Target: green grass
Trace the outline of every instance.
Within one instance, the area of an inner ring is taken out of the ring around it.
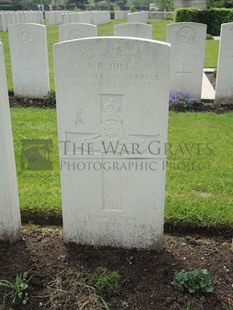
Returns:
[[[233,148],[232,142],[233,134],[233,113],[219,115],[211,113],[175,113],[171,112],[169,118],[169,141],[173,146],[171,149],[172,153],[180,145],[184,148],[184,142],[190,147],[194,143],[192,156],[188,156],[187,151],[183,153],[178,149],[176,156],[169,154],[169,162],[177,163],[179,157],[187,157],[192,161],[200,162],[205,160],[211,163],[210,170],[188,171],[184,169],[178,170],[172,168],[168,165],[167,173],[166,198],[166,220],[207,225],[218,225],[222,224],[232,226],[233,224],[233,195],[232,160]],[[50,213],[61,214],[61,205],[59,173],[57,139],[56,114],[55,110],[12,108],[11,110],[16,157],[21,210],[31,210],[45,214]],[[53,143],[53,152],[52,156],[53,166],[53,171],[25,171],[21,169],[21,139],[35,139],[52,139]],[[198,143],[202,143],[203,151],[207,153],[200,156],[194,154]],[[208,143],[212,151],[210,155],[204,145]]]
[[[53,57],[52,48],[53,44],[58,42],[58,26],[47,26],[48,53],[49,59],[50,79],[51,89],[54,90],[53,62]],[[213,68],[217,66],[217,60],[219,41],[211,40],[206,40],[205,67],[213,67]],[[7,76],[8,83],[8,87],[9,91],[13,91],[12,75],[11,71],[10,56],[9,48],[8,33],[4,32],[0,32],[0,36],[4,46]],[[155,40],[166,41],[166,28],[167,24],[171,23],[171,21],[155,20],[150,20],[150,23],[153,27],[153,39]],[[127,21],[115,21],[110,23],[98,26],[98,36],[109,36],[113,35],[113,29],[114,25],[126,22]]]
[[[206,164],[205,169],[193,171],[169,169],[168,164],[166,199],[166,220],[192,222],[208,225],[223,224],[233,224],[233,214],[232,210],[233,204],[233,192],[232,163],[230,159],[233,153],[232,135],[233,125],[233,113],[218,115],[211,113],[199,113],[195,114],[191,113],[182,114],[170,113],[169,124],[169,142],[175,145],[179,144],[183,145],[183,141],[190,146],[194,143],[193,153],[196,148],[196,143],[201,143],[202,155],[191,156],[191,160],[195,162],[202,162]],[[179,151],[176,157],[185,157],[188,153]],[[212,152],[210,153],[205,146],[208,143]],[[210,169],[206,165],[210,161]],[[178,161],[174,158],[174,162]],[[172,155],[170,157],[172,162]]]
[[[21,108],[13,108],[11,111],[15,150],[19,190],[20,202],[22,210],[32,210],[36,212],[49,213],[59,213],[61,208],[60,187],[59,171],[58,150],[56,117],[55,110],[48,110],[29,108],[25,109]],[[53,145],[53,150],[51,159],[53,164],[53,171],[29,171],[21,169],[21,139],[52,139]]]
[[[207,68],[215,68],[217,67],[218,53],[219,45],[219,41],[215,40],[206,40],[205,60],[204,67]]]

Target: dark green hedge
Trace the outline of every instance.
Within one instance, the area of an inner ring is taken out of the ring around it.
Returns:
[[[216,36],[220,34],[221,24],[224,23],[233,22],[233,9],[230,9],[220,8],[204,10],[195,8],[184,8],[182,9],[177,9],[175,12],[174,17],[174,21],[177,22],[195,22],[202,23],[207,25],[207,33],[211,34]]]
[[[21,5],[9,4],[0,4],[0,11],[14,11],[21,10],[22,8],[22,6]]]

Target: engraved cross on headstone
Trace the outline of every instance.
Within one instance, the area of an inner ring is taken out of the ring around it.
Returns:
[[[176,74],[181,74],[181,91],[182,91],[186,90],[184,88],[185,80],[186,76],[192,73],[192,71],[185,70],[185,62],[183,62],[182,65],[182,70],[180,71],[176,71]]]
[[[154,134],[142,135],[128,133],[129,130],[123,126],[122,103],[122,95],[100,95],[102,106],[100,118],[100,128],[95,132],[66,132],[66,141],[75,141],[78,145],[82,144],[86,146],[86,152],[82,155],[80,151],[78,159],[92,160],[91,161],[99,160],[103,166],[104,162],[113,162],[120,166],[126,161],[132,160],[136,160],[140,163],[144,160],[149,160],[152,156],[148,151],[146,142],[151,141],[155,138],[159,137],[158,133]],[[102,168],[101,172],[102,192],[102,211],[123,211],[122,201],[123,201],[122,197],[124,178],[124,171],[118,169],[114,170],[114,174]],[[88,143],[93,145],[93,153],[85,156],[88,152]],[[69,153],[72,154],[72,149],[70,149]]]

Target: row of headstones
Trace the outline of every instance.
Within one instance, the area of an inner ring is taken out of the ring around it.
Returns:
[[[54,61],[59,143],[59,153],[61,164],[61,180],[64,235],[65,241],[95,245],[161,249],[163,244],[165,181],[166,170],[164,162],[167,155],[163,154],[162,162],[158,158],[158,145],[164,145],[167,141],[168,103],[170,71],[169,66],[175,54],[182,50],[181,61],[187,56],[191,48],[196,50],[196,58],[202,49],[206,30],[206,25],[186,24],[169,25],[168,34],[177,41],[170,49],[170,44],[148,40],[140,40],[133,38],[92,38],[81,40],[66,41],[54,46]],[[5,71],[2,44],[0,44],[0,146],[1,150],[0,163],[0,240],[14,241],[20,238],[21,227],[16,174]],[[222,25],[222,36],[221,49],[225,43],[227,48],[220,53],[220,63],[223,57],[232,66],[231,54],[232,44],[231,36],[233,23]],[[118,145],[125,149],[108,154],[109,142],[114,149]],[[31,45],[36,45],[39,37],[29,37]],[[195,58],[189,60],[195,62]]]
[[[104,19],[107,22],[105,23],[110,22],[110,13],[108,12],[95,12],[91,11],[81,12],[57,11],[46,11],[45,13],[45,17],[48,21],[49,26],[50,25],[55,25],[73,23],[80,23],[99,24],[99,21],[97,21],[97,16],[101,16],[101,22],[102,24]],[[115,11],[114,14],[115,20],[122,20],[127,18],[127,13],[128,15],[129,11]]]
[[[148,22],[149,14],[147,11],[141,11],[143,12],[139,12],[129,13],[127,15],[127,22],[145,23],[147,23]]]
[[[101,37],[63,42],[54,46],[54,60],[59,141],[70,141],[64,154],[63,143],[59,143],[60,147],[59,153],[63,166],[61,177],[63,220],[65,241],[85,244],[114,246],[132,248],[163,249],[163,240],[165,181],[166,169],[162,162],[157,165],[155,152],[158,139],[163,146],[167,141],[170,45],[166,43],[130,38]],[[19,239],[21,227],[17,185],[7,89],[3,57],[2,44],[0,44],[0,123],[0,145],[1,149],[0,164],[0,240],[14,241]],[[102,169],[82,169],[78,172],[72,169],[68,169],[63,165],[70,162],[70,167],[85,163],[82,153],[72,154],[73,142],[77,143],[74,149],[81,150],[80,145],[86,150],[87,144],[94,144],[93,153],[87,161],[95,166],[104,165]],[[101,142],[124,145],[128,147],[137,144],[137,152],[130,151],[121,155],[105,155],[100,148]],[[76,115],[85,119],[81,122],[77,122]],[[120,169],[120,167],[130,167],[131,170]],[[113,164],[118,168],[107,168]]]
[[[199,101],[201,100],[202,86],[202,80],[204,64],[206,37],[207,26],[205,24],[195,23],[175,23],[167,25],[167,33],[166,42],[171,43],[170,91],[173,92],[179,91],[189,93]],[[218,62],[218,65],[215,94],[215,104],[233,104],[233,77],[232,73],[233,67],[233,45],[232,41],[233,33],[233,23],[227,23],[221,25],[221,31]],[[114,36],[121,36],[138,37],[148,39],[152,39],[152,26],[148,24],[136,23],[114,25]]]
[[[29,23],[43,24],[43,13],[40,11],[0,11],[0,30],[5,32],[8,31],[8,26],[12,24]]]
[[[58,11],[45,11],[45,17],[48,21],[49,26],[50,25],[64,24],[71,23],[85,23],[97,25],[104,24],[110,22],[110,11],[104,11],[76,12]],[[43,13],[40,11],[0,11],[0,30],[4,32],[8,30],[9,25],[13,24],[26,23],[30,23],[43,24]],[[115,20],[121,20],[127,18],[127,22],[148,23],[148,12],[140,12],[130,13],[127,11],[115,11]]]
[[[175,23],[167,26],[167,40],[171,45],[171,58],[170,81],[170,91],[177,91],[188,92],[198,100],[201,100],[202,81],[205,51],[206,35],[207,27],[205,24],[193,23]],[[233,67],[233,22],[227,23],[221,25],[220,41],[218,57],[217,72],[215,92],[215,104],[233,104],[233,73],[232,75]]]
[[[104,24],[110,22],[110,12],[108,11],[94,12],[96,11],[90,12],[80,12],[54,11],[52,12],[46,12],[45,16],[48,20],[48,24],[51,25],[71,23],[88,23],[96,25]],[[43,13],[40,11],[0,11],[0,30],[5,32],[8,31],[8,27],[12,24],[29,23],[43,24]]]
[[[49,74],[48,55],[47,46],[46,27],[42,25],[30,24],[17,24],[9,26],[9,37],[11,61],[13,81],[14,95],[20,97],[43,98],[50,90]],[[69,24],[59,25],[59,42],[63,41],[89,37],[97,37],[97,29],[96,25],[76,23],[77,24]],[[152,39],[152,26],[147,24],[127,23],[128,24],[116,25],[114,28],[114,36],[128,36]]]
[[[110,22],[110,12],[108,11],[93,11],[79,12],[59,11],[53,11],[47,12],[49,11],[45,12],[45,17],[48,21],[49,26],[50,25],[55,25],[73,23],[86,23],[90,24],[99,25],[104,24]]]
[[[114,19],[117,20],[122,20],[127,19],[128,12],[129,13],[131,12],[129,11],[114,11]]]
[[[14,92],[16,96],[26,96],[34,98],[41,98],[45,96],[49,90],[49,72],[47,46],[46,31],[45,26],[28,24],[22,25],[11,25],[9,33],[11,60],[13,75]],[[194,96],[199,102],[201,98],[203,69],[204,63],[206,35],[206,25],[195,23],[175,23],[167,26],[167,42],[171,44],[171,73],[170,90],[173,92],[178,91],[187,92]],[[232,23],[222,25],[222,31],[218,67],[216,94],[216,103],[226,103],[232,100],[233,95],[231,70],[232,52],[230,36],[232,27]],[[60,41],[70,40],[79,38],[90,37],[95,37],[97,34],[96,26],[88,24],[68,24],[59,26],[59,37]],[[152,25],[134,23],[128,23],[114,26],[114,36],[140,37],[141,38],[152,39]]]
[[[98,25],[110,22],[110,11],[102,12],[97,12],[93,11],[87,12],[78,12],[56,11],[45,12],[45,17],[48,21],[48,25],[55,25],[71,23],[88,23]],[[131,13],[128,11],[115,11],[114,16],[115,20],[120,20],[127,19],[127,23],[128,22],[148,23],[148,12],[139,12]]]

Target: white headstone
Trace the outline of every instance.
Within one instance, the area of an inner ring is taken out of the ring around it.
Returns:
[[[221,37],[219,49],[219,54],[217,72],[216,90],[215,97],[215,104],[233,104],[233,73],[232,75],[233,69],[233,23],[226,23],[221,25]]]
[[[148,40],[129,38],[103,37],[101,38],[90,38],[63,42],[54,46],[54,54],[55,76],[61,169],[62,195],[64,235],[66,241],[87,244],[158,249],[162,249],[163,239],[165,180],[165,172],[164,162],[156,159],[167,156],[159,154],[158,148],[166,143],[167,137],[170,45],[165,43]]]
[[[49,75],[48,56],[47,45],[46,28],[44,25],[32,24],[17,24],[9,26],[9,38],[11,59],[13,78],[14,92],[15,96],[21,97],[42,98],[47,94],[50,89]]]
[[[149,16],[148,12],[142,11],[143,12],[139,12],[129,13],[127,15],[127,21],[128,23],[132,22],[143,23],[147,23],[148,21],[148,14]]]
[[[207,26],[205,24],[193,23],[189,23],[179,23],[169,24],[167,27],[167,42],[171,43],[171,54],[170,89],[172,91],[177,91],[188,92],[192,94],[197,100],[201,100],[202,80],[204,61],[205,50],[206,34],[206,30]]]
[[[94,25],[82,23],[78,23],[74,24],[64,24],[59,26],[59,41],[63,41],[76,39],[88,37],[96,37],[97,35],[97,27]]]
[[[117,36],[121,36],[126,37],[124,36],[131,37],[135,37],[148,39],[152,39],[152,25],[141,23],[128,23],[124,24],[114,25],[114,35]]]
[[[114,19],[117,20],[123,20],[125,17],[125,12],[123,11],[114,11]]]
[[[19,205],[17,182],[15,161],[12,134],[10,113],[8,95],[6,76],[4,58],[2,42],[0,45],[0,77],[1,81],[0,86],[0,157],[0,172],[1,170],[0,179],[0,240],[13,242],[20,239],[21,223]]]

